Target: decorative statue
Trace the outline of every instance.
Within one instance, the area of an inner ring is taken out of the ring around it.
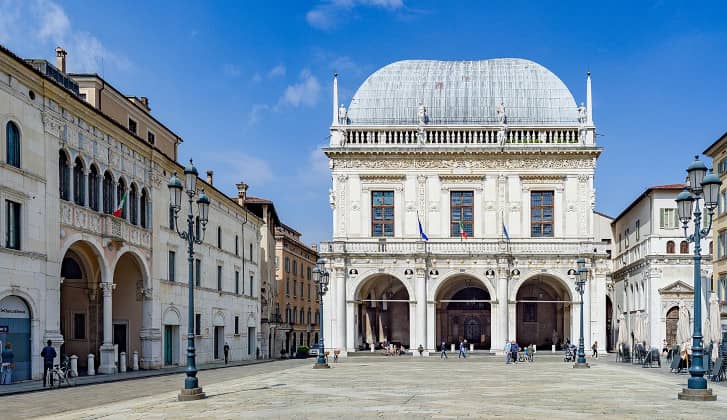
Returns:
[[[496,109],[497,119],[500,124],[505,124],[506,122],[506,113],[505,109],[504,102],[501,102],[497,107]]]
[[[505,131],[504,129],[500,129],[497,133],[497,140],[500,145],[500,146],[504,146],[506,139]]]
[[[339,106],[338,115],[338,122],[343,125],[347,124],[347,111],[346,107],[342,104]]]
[[[331,207],[335,207],[335,193],[333,189],[329,189],[329,203]]]
[[[419,125],[425,125],[427,121],[427,110],[423,103],[420,103],[418,109],[418,121]]]
[[[587,121],[586,109],[583,103],[582,102],[580,107],[578,107],[578,121],[583,124],[584,123]]]

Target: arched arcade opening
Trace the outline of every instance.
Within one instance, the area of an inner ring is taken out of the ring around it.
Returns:
[[[554,344],[558,349],[568,340],[573,341],[573,337],[570,337],[571,327],[572,296],[566,285],[560,279],[546,275],[539,275],[525,281],[518,290],[516,298],[516,338],[519,345],[524,346],[532,344],[548,349]]]
[[[113,314],[113,343],[118,350],[117,359],[124,351],[126,355],[127,366],[131,366],[133,352],[138,351],[140,361],[143,357],[140,336],[143,319],[144,282],[145,276],[143,266],[134,253],[126,252],[119,258],[114,269],[114,280],[115,288],[113,292],[112,310]]]
[[[396,278],[390,275],[379,275],[366,280],[360,287],[356,295],[356,345],[359,350],[377,349],[390,344],[400,347],[411,348],[410,337],[410,297],[404,284]]]
[[[456,344],[466,339],[468,344],[473,344],[476,349],[491,349],[491,297],[489,292],[482,282],[469,276],[456,276],[445,281],[436,294],[436,345],[439,346],[443,342],[450,344]]]

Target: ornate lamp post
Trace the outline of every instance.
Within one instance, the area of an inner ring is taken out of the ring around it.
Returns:
[[[588,268],[586,268],[586,260],[582,257],[577,259],[576,285],[576,289],[580,296],[580,334],[577,352],[577,359],[573,366],[575,368],[588,368],[590,367],[586,361],[585,357],[584,340],[584,309],[583,296],[588,275]]]
[[[324,368],[330,368],[326,360],[325,351],[323,329],[323,297],[328,290],[329,278],[329,273],[325,268],[326,260],[322,258],[317,260],[316,266],[313,270],[315,284],[320,303],[319,327],[320,339],[319,341],[320,347],[317,360],[314,366],[315,369]]]
[[[692,354],[692,365],[689,370],[690,376],[687,387],[678,394],[678,398],[684,400],[693,400],[712,401],[716,400],[716,395],[712,394],[712,389],[707,389],[707,382],[704,377],[705,371],[703,367],[703,338],[701,328],[702,321],[701,316],[701,240],[710,232],[714,210],[717,204],[721,182],[718,176],[710,172],[707,176],[707,168],[697,155],[688,168],[688,184],[676,199],[679,217],[683,225],[686,241],[694,243],[694,272],[693,276],[694,286],[694,308]],[[705,228],[701,228],[702,214],[699,204],[700,199],[704,199],[704,207],[708,214],[708,224]],[[694,218],[694,231],[690,236],[687,231],[688,224],[693,214]]]
[[[195,225],[193,211],[193,197],[197,195],[196,184],[198,173],[190,158],[190,164],[184,170],[185,179],[184,186],[175,173],[170,180],[168,186],[170,193],[170,206],[174,213],[175,221],[175,228],[180,237],[187,241],[188,249],[188,291],[188,338],[186,375],[184,387],[177,398],[181,401],[185,401],[205,398],[205,394],[199,386],[195,358],[195,345],[194,341],[195,325],[194,298],[194,244],[201,244],[205,234],[210,201],[202,189],[197,200],[199,220],[202,226],[201,233],[195,230]],[[180,232],[178,228],[177,217],[181,207],[182,190],[186,190],[188,201],[187,228],[186,232]]]

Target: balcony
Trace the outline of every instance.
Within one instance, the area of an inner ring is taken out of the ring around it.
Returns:
[[[601,253],[601,244],[592,242],[586,239],[549,239],[545,240],[537,239],[513,239],[509,244],[503,240],[493,239],[472,239],[462,240],[451,238],[453,239],[435,239],[424,242],[420,240],[406,239],[378,239],[343,241],[322,242],[318,252],[322,254],[394,255],[428,254],[442,255],[518,254],[567,254],[576,255],[593,253],[594,248],[598,248],[597,253]]]
[[[61,201],[60,206],[60,214],[61,224],[120,243],[125,243],[142,248],[151,249],[151,233],[149,230],[130,224],[126,220],[92,210],[69,202]]]

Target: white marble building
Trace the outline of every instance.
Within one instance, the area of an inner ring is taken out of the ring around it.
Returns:
[[[661,348],[664,339],[669,346],[676,344],[676,333],[680,304],[685,304],[691,317],[693,313],[693,258],[694,244],[685,240],[682,225],[677,216],[676,196],[684,189],[682,184],[652,186],[634,200],[612,223],[613,235],[615,239],[613,254],[613,289],[608,298],[613,302],[614,328],[623,327],[628,331],[628,346],[633,347],[632,340]],[[712,233],[702,240],[702,289],[707,297],[712,271]],[[707,316],[706,306],[707,299],[703,298],[703,316]],[[689,223],[689,232],[693,232],[693,222]],[[632,338],[630,332],[636,333]]]
[[[330,146],[323,150],[329,158],[333,183],[329,198],[333,213],[333,240],[321,244],[320,254],[330,261],[331,287],[324,300],[324,334],[326,347],[337,348],[344,353],[371,349],[385,342],[434,351],[442,341],[453,345],[466,338],[476,349],[495,351],[502,348],[505,340],[517,340],[521,345],[536,344],[540,350],[578,338],[580,301],[570,272],[579,257],[587,258],[590,274],[584,297],[586,347],[596,340],[602,349],[606,342],[606,275],[610,270],[606,242],[602,242],[603,216],[594,213],[595,197],[593,178],[601,148],[597,146],[592,113],[590,75],[587,80],[586,105],[577,106],[572,94],[558,77],[537,63],[517,58],[459,62],[399,61],[375,71],[357,90],[348,108],[339,104],[335,77]],[[418,221],[429,240],[421,240]],[[460,237],[462,227],[468,238]]]
[[[174,160],[180,138],[151,115],[147,98],[126,97],[96,75],[69,76],[65,71],[65,52],[59,49],[57,67],[42,60],[27,61],[0,47],[0,227],[0,340],[13,342],[18,363],[15,380],[42,377],[41,349],[47,340],[70,355],[77,355],[80,369],[87,369],[88,354],[93,354],[95,371],[108,374],[120,368],[120,353],[126,351],[126,364],[131,369],[136,351],[140,368],[154,368],[185,363],[187,319],[187,256],[185,243],[170,226],[168,180],[173,172],[182,173],[183,167]],[[262,220],[213,187],[211,174],[197,183],[211,197],[210,218],[204,243],[195,247],[195,311],[199,318],[196,334],[197,363],[223,359],[222,346],[228,341],[232,360],[254,359],[260,346],[259,249]],[[186,202],[178,220],[186,227]],[[121,205],[121,218],[111,215]],[[81,90],[75,80],[82,80]]]

